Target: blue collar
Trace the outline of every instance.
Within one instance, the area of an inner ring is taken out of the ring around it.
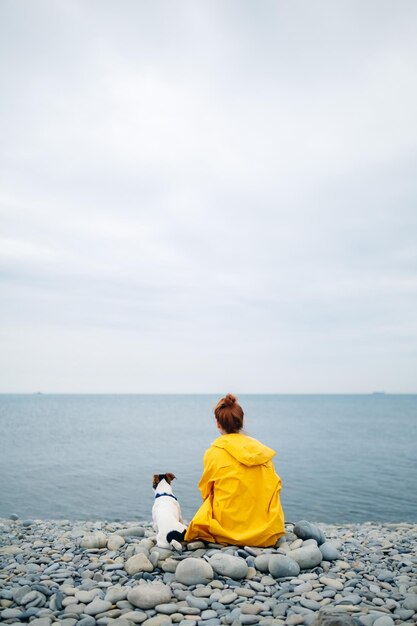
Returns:
[[[155,499],[163,496],[167,496],[171,497],[176,500],[178,499],[172,494],[166,493],[157,493],[159,494],[155,494]]]

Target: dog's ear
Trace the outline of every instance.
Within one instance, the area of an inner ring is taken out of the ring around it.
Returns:
[[[176,478],[174,474],[172,473],[166,473],[165,475],[166,479],[169,484]]]
[[[158,485],[160,481],[160,479],[159,474],[154,474],[152,480],[152,486],[155,490]]]

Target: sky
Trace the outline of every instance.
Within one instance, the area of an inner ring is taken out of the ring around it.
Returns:
[[[417,392],[417,3],[413,0],[259,0],[66,0],[0,0],[0,393],[320,393]]]

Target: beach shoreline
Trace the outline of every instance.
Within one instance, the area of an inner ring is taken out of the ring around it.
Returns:
[[[340,622],[362,626],[392,626],[396,624],[415,624],[417,617],[417,523],[402,522],[385,524],[373,522],[342,524],[286,524],[286,534],[274,548],[255,548],[248,546],[223,546],[193,542],[184,545],[182,554],[155,546],[155,534],[150,521],[116,521],[26,520],[0,518],[0,622],[10,624],[30,623],[34,626],[107,626],[131,626],[142,623],[146,626],[160,626],[178,623],[182,626],[216,626],[223,624],[271,626],[312,626],[335,613]]]

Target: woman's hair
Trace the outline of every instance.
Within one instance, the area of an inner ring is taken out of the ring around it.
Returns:
[[[231,394],[228,394],[218,402],[214,410],[215,416],[220,426],[225,433],[236,433],[242,430],[244,413],[242,407],[239,405],[235,396]]]

